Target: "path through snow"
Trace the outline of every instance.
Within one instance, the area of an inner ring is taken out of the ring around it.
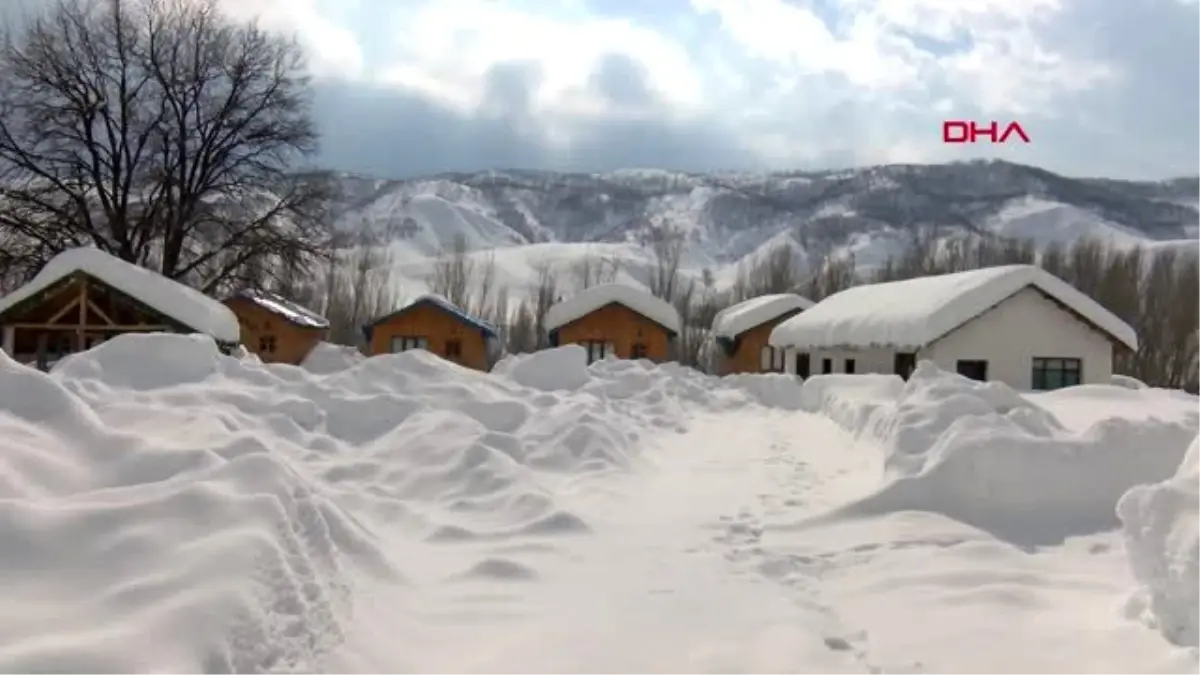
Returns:
[[[453,586],[428,601],[431,606],[454,607],[452,619],[433,631],[404,657],[422,668],[440,671],[677,672],[769,672],[794,670],[798,664],[824,672],[864,672],[870,668],[861,644],[862,634],[846,626],[821,596],[818,583],[775,583],[796,561],[770,554],[761,544],[774,524],[785,523],[845,501],[848,489],[863,490],[873,481],[864,466],[875,458],[855,450],[848,434],[827,419],[808,413],[760,409],[740,413],[694,418],[685,433],[667,433],[649,440],[638,471],[584,478],[564,487],[558,502],[592,526],[591,536],[573,541],[568,549],[507,541],[474,555],[493,562],[491,576],[478,585]],[[494,593],[496,577],[507,577],[510,591]],[[447,649],[446,644],[471,644],[471,649]],[[396,664],[378,663],[385,670]]]

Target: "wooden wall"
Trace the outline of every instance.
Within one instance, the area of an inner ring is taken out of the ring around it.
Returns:
[[[612,342],[618,358],[632,358],[634,345],[640,343],[646,346],[646,358],[657,361],[665,361],[671,359],[671,336],[665,328],[646,317],[622,305],[612,303],[559,328],[557,334],[559,345],[580,344],[589,341]]]
[[[241,340],[244,347],[265,362],[298,365],[318,343],[326,337],[328,330],[298,326],[255,302],[246,298],[234,297],[224,302],[236,314],[241,328]]]
[[[391,353],[392,339],[398,337],[425,338],[428,342],[428,351],[463,366],[485,371],[490,367],[486,340],[480,330],[432,303],[417,304],[374,325],[370,339],[369,350],[370,355]],[[458,356],[450,355],[446,344],[458,341],[461,350]]]
[[[724,356],[721,362],[720,374],[724,375],[740,373],[759,373],[764,372],[762,365],[762,350],[768,343],[770,333],[776,326],[798,314],[802,310],[794,310],[769,321],[759,325],[740,335],[737,349],[731,354]]]

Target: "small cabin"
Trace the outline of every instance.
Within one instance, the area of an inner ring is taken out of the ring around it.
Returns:
[[[465,367],[486,371],[490,369],[498,332],[491,325],[467,313],[440,296],[431,294],[422,296],[398,310],[377,319],[362,329],[369,356],[396,353],[417,349],[423,349]]]
[[[227,306],[190,287],[91,247],[67,250],[55,257],[27,284],[0,298],[0,347],[15,360],[46,370],[64,356],[88,349],[120,334],[164,332],[208,334],[226,351],[239,343],[240,333],[237,318]]]
[[[769,337],[774,327],[815,305],[811,300],[796,294],[786,293],[766,295],[748,299],[724,309],[715,316],[712,326],[712,336],[719,349],[720,360],[718,368],[719,374],[786,372],[785,349],[773,347],[769,344]]]
[[[265,362],[298,365],[318,343],[326,339],[329,331],[329,323],[326,318],[277,294],[259,290],[245,289],[227,298],[224,302],[236,315],[241,329],[241,339],[244,347]]]
[[[545,323],[551,345],[579,344],[587,350],[589,363],[608,357],[627,359],[648,359],[661,362],[673,358],[675,343],[681,324],[679,314],[671,304],[645,291],[623,284],[611,283],[590,287],[552,306],[546,314]]]

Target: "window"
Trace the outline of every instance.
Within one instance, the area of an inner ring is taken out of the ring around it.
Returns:
[[[638,342],[633,344],[631,354],[631,358],[636,359],[642,359],[647,358],[647,347],[644,343]]]
[[[777,348],[769,346],[763,346],[760,352],[760,372],[784,372],[786,361],[786,351],[782,348]]]
[[[1039,357],[1033,359],[1031,384],[1032,390],[1051,390],[1080,384],[1082,367],[1081,360],[1076,358],[1051,358]]]
[[[396,336],[391,338],[391,353],[397,353],[417,349],[428,350],[428,338],[411,336]]]
[[[449,359],[456,359],[461,357],[462,351],[462,344],[460,340],[453,339],[445,341],[444,356]]]
[[[894,373],[900,376],[906,381],[915,369],[916,361],[916,354],[912,353],[896,353],[894,357]]]
[[[609,342],[592,340],[581,342],[587,351],[589,364],[612,355],[615,351],[613,343]]]
[[[978,381],[986,381],[988,376],[988,362],[985,360],[958,360],[956,363],[956,372],[960,375]]]
[[[832,363],[832,359],[828,358],[824,358],[822,361],[822,373],[827,374],[832,373],[833,368]]]
[[[267,335],[265,336],[261,336],[259,340],[259,353],[274,353],[276,350],[276,337],[272,335]]]
[[[796,357],[796,374],[804,378],[810,377],[810,358],[808,353],[799,353]]]
[[[854,374],[856,371],[856,360],[851,358],[846,358],[844,364],[844,372],[848,374]]]

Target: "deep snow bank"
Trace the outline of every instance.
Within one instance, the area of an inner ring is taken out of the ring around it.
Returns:
[[[893,406],[878,412],[869,422],[883,449],[885,466],[893,479],[875,494],[842,510],[844,514],[913,510],[936,511],[1022,545],[1052,544],[1066,536],[1116,528],[1115,506],[1123,494],[1134,485],[1159,481],[1173,473],[1196,431],[1195,424],[1176,420],[1103,418],[1084,431],[1069,430],[1050,413],[1001,383],[981,383],[942,371],[925,361],[907,382]],[[1137,395],[1137,391],[1119,390],[1124,395]]]
[[[1179,469],[1172,478],[1157,484],[1134,487],[1123,496],[1117,507],[1123,526],[1126,548],[1134,574],[1143,587],[1130,604],[1131,613],[1140,614],[1174,643],[1197,648],[1200,623],[1197,615],[1200,608],[1200,517],[1200,437],[1193,440]]]
[[[0,671],[319,671],[344,634],[363,583],[403,584],[414,572],[403,542],[449,547],[473,540],[586,536],[589,524],[556,504],[555,489],[564,478],[624,469],[637,460],[639,440],[646,434],[684,428],[693,413],[757,405],[763,394],[679,367],[619,360],[588,365],[582,350],[567,348],[511,359],[494,375],[465,370],[422,351],[361,359],[333,358],[314,370],[223,356],[207,337],[130,334],[64,360],[48,376],[0,356],[0,589],[9,610],[0,614]],[[472,561],[468,552],[454,558],[463,568],[436,570],[450,578],[504,574],[513,567],[496,557]]]

